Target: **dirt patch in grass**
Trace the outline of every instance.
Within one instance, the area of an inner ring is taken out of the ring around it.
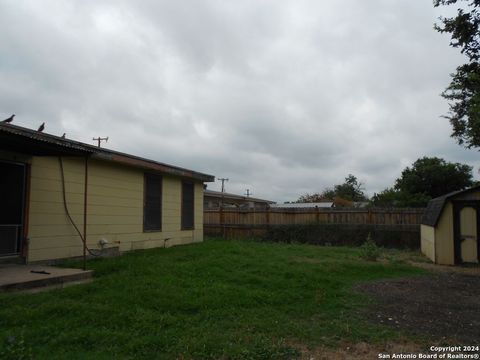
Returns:
[[[480,264],[475,264],[459,266],[440,265],[431,263],[432,262],[426,262],[408,261],[409,264],[424,269],[435,272],[448,273],[453,273],[466,274],[475,275],[480,277]]]
[[[291,259],[292,262],[297,263],[302,263],[319,264],[324,263],[328,260],[315,258],[301,257],[295,257]]]
[[[463,344],[478,344],[480,340],[480,334],[478,330],[480,326],[480,275],[477,270],[460,271],[454,268],[447,269],[436,269],[441,272],[417,278],[407,278],[366,283],[355,286],[355,290],[373,297],[376,303],[367,310],[369,320],[375,323],[386,325],[430,341],[445,341],[456,345]]]
[[[304,347],[298,347],[301,351],[300,359],[305,360],[365,360],[378,359],[380,354],[396,354],[425,353],[425,348],[417,344],[407,340],[400,340],[394,343],[388,343],[384,345],[370,344],[363,342],[355,344],[344,344],[336,349],[321,347],[313,349],[309,349]]]

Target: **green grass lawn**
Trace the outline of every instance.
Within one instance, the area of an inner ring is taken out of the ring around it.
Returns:
[[[334,346],[344,341],[355,342],[360,341],[377,342],[401,336],[385,327],[371,325],[363,317],[362,312],[369,300],[349,290],[353,284],[378,279],[419,274],[420,270],[398,262],[384,263],[365,262],[359,258],[359,249],[277,244],[241,241],[209,240],[204,243],[179,247],[131,252],[117,258],[90,260],[87,268],[95,270],[95,279],[92,283],[36,294],[0,294],[0,347],[0,354],[10,352],[31,353],[35,359],[170,359],[181,358],[208,359],[229,358],[252,359],[288,359],[297,357],[299,346]]]

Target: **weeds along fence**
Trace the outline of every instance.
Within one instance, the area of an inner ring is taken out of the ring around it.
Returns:
[[[222,236],[228,238],[240,238],[245,237],[262,239],[266,241],[307,243],[322,245],[358,245],[364,242],[369,232],[378,245],[389,247],[397,247],[420,248],[420,227],[421,219],[424,209],[412,208],[398,208],[390,209],[380,208],[364,209],[348,208],[334,209],[308,208],[306,209],[288,209],[248,210],[232,209],[204,210],[204,231],[206,236]]]

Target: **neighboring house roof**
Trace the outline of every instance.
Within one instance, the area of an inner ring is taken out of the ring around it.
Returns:
[[[271,207],[280,208],[316,208],[314,207],[323,208],[329,208],[333,207],[334,203],[335,202],[318,202],[314,203],[293,203],[281,204],[277,204]]]
[[[369,204],[369,202],[367,201],[356,201],[358,202],[353,202],[353,206],[356,208],[364,208],[368,206]]]
[[[444,207],[447,201],[461,194],[480,189],[480,185],[479,185],[463,190],[455,191],[441,196],[433,199],[429,201],[422,217],[422,224],[434,227],[436,226],[440,217]]]
[[[64,155],[77,156],[81,155],[93,158],[115,162],[127,165],[184,177],[200,180],[204,182],[214,182],[214,176],[166,164],[152,160],[84,143],[41,132],[11,124],[0,123],[0,143],[2,147],[11,151],[36,155],[53,156],[60,156]]]
[[[207,196],[218,198],[222,198],[226,199],[237,200],[255,202],[259,202],[269,204],[275,204],[275,202],[273,201],[257,198],[244,196],[235,194],[217,191],[209,190],[205,189],[207,190],[204,190],[204,195]]]

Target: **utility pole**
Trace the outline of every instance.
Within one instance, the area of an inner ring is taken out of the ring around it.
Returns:
[[[219,178],[218,181],[219,179],[222,183],[221,190],[222,195],[221,198],[221,203],[220,208],[223,208],[224,198],[225,186],[224,184],[226,180],[228,183],[229,179],[227,178]]]
[[[101,147],[101,142],[103,141],[108,142],[109,137],[103,137],[105,138],[99,137],[97,138],[93,138],[93,140],[98,142],[98,147]]]
[[[246,197],[249,197],[251,194],[250,189],[246,189],[246,194],[245,192]]]
[[[224,184],[226,180],[228,183],[229,179],[227,178],[219,178],[218,181],[219,179],[222,183],[221,190],[222,193],[225,192],[225,188]]]
[[[224,197],[225,187],[224,185],[225,181],[229,181],[229,179],[227,178],[219,178],[218,181],[219,179],[222,183],[221,192],[222,193],[220,207],[220,222],[222,226],[223,239],[224,238],[226,238],[226,232],[225,221],[223,212],[224,202]]]

